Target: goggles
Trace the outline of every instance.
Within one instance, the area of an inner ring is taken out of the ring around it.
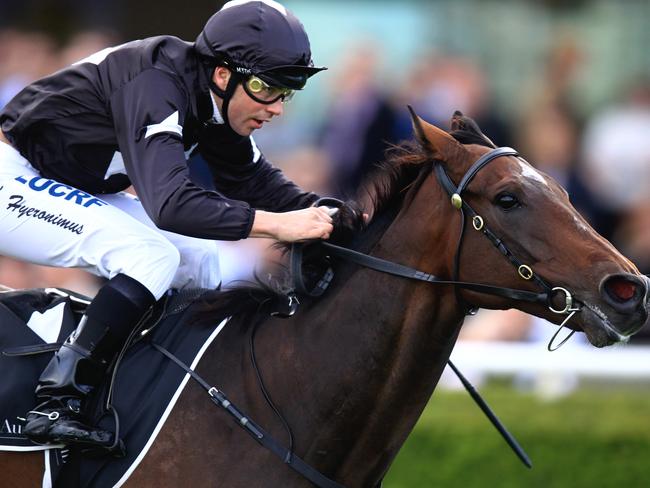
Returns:
[[[247,94],[255,101],[262,104],[272,104],[279,100],[286,102],[290,101],[293,97],[295,91],[291,89],[269,85],[264,81],[256,76],[252,75],[242,85]]]

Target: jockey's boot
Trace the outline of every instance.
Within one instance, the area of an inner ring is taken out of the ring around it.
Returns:
[[[70,444],[88,448],[110,448],[114,443],[114,434],[94,427],[84,415],[85,401],[94,389],[103,379],[109,366],[124,344],[132,330],[145,313],[155,302],[154,296],[139,282],[123,274],[118,274],[101,288],[87,310],[76,329],[56,353],[39,378],[36,395],[41,403],[26,415],[26,424],[22,432],[36,443],[57,443]]]

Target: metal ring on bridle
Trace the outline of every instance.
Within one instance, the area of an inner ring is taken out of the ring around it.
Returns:
[[[565,307],[560,310],[553,308],[552,302],[549,302],[549,308],[552,312],[560,314],[566,314],[570,312],[578,311],[579,309],[578,307],[574,307],[573,298],[570,292],[566,289],[562,287],[555,287],[551,289],[551,292],[560,291],[565,294]],[[549,300],[553,299],[550,295]]]
[[[533,276],[534,274],[532,270],[529,266],[523,264],[521,265],[520,265],[518,269],[518,273],[522,278],[526,280],[530,280]]]
[[[479,231],[483,228],[484,224],[483,218],[477,215],[472,218],[472,224],[475,230]]]

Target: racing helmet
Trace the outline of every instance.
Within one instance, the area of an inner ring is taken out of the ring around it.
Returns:
[[[228,67],[236,76],[234,81],[240,82],[251,76],[257,77],[270,85],[298,91],[304,87],[309,77],[327,68],[315,67],[312,60],[309,40],[302,24],[294,14],[278,2],[271,0],[233,0],[228,2],[210,18],[194,43],[196,51],[214,67],[219,66]],[[221,93],[216,94],[224,98],[225,93]]]

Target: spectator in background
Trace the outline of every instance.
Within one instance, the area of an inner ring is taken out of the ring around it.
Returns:
[[[13,29],[0,30],[0,109],[27,84],[56,70],[59,66],[58,58],[55,45],[51,38],[44,34],[32,32],[24,32]]]
[[[514,136],[517,148],[532,165],[551,176],[567,189],[573,204],[582,214],[586,214],[594,206],[577,173],[578,158],[581,135],[581,123],[576,110],[570,102],[571,81],[578,69],[578,61],[583,58],[575,52],[571,43],[566,39],[551,48],[542,78],[542,83],[538,86],[537,79],[524,91],[525,101],[520,105],[524,108],[519,116]]]
[[[334,193],[340,196],[353,196],[363,178],[375,164],[383,159],[384,152],[390,142],[396,142],[396,116],[388,95],[379,87],[377,73],[380,64],[379,47],[373,43],[365,42],[351,48],[332,82],[332,90],[331,101],[321,139],[321,144],[331,163],[332,187]]]
[[[101,31],[84,31],[75,35],[59,50],[52,38],[42,33],[28,32],[12,29],[0,30],[0,107],[2,107],[25,86],[31,82],[57,71],[109,46],[117,44],[117,37],[112,33]]]
[[[520,105],[523,111],[517,117],[515,140],[518,148],[531,164],[553,177],[568,190],[575,206],[576,199],[581,200],[582,190],[575,177],[581,131],[580,119],[572,102],[572,90],[583,62],[583,57],[572,36],[562,33],[550,48],[540,76],[525,84]]]
[[[571,193],[570,188],[575,170],[577,151],[580,133],[574,117],[561,107],[554,105],[540,106],[537,110],[526,115],[520,123],[516,135],[517,147],[530,163],[554,178]]]
[[[625,220],[639,208],[644,208],[647,203],[650,185],[650,80],[644,80],[634,85],[624,96],[622,103],[610,107],[595,115],[590,121],[586,129],[582,145],[582,164],[580,168],[580,174],[592,198],[594,204],[590,215],[599,231],[603,230],[601,222],[609,220],[611,228],[604,236],[614,238],[615,242],[625,248],[625,243],[618,240],[623,236],[617,233],[618,223]]]
[[[511,144],[511,137],[508,127],[489,103],[489,84],[484,72],[474,60],[464,57],[447,54],[431,54],[420,59],[413,67],[399,93],[397,105],[404,108],[409,103],[426,120],[442,128],[447,128],[452,115],[456,109],[471,117],[478,123],[484,133],[498,145],[507,146]],[[398,139],[410,138],[412,133],[411,120],[406,110],[399,110]]]

